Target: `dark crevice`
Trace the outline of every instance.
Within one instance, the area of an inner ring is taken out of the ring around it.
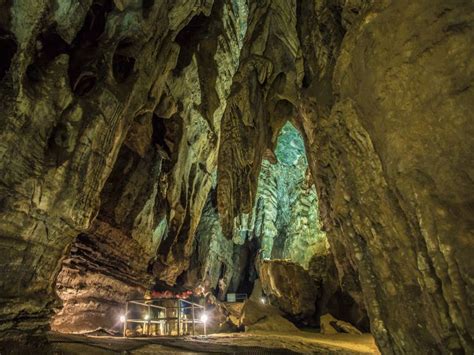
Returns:
[[[99,40],[105,29],[108,13],[114,8],[111,0],[94,1],[87,14],[83,25],[73,42],[70,57],[68,73],[71,89],[73,93],[79,96],[87,95],[95,86],[98,80],[99,70]]]
[[[60,122],[54,127],[48,140],[47,149],[45,157],[45,163],[51,166],[58,166],[62,165],[66,161],[67,161],[71,153],[73,147],[73,143],[70,135],[71,128],[68,123]]]
[[[237,253],[233,256],[237,258],[238,264],[244,266],[241,270],[242,276],[236,291],[238,293],[244,293],[250,295],[252,292],[256,278],[258,277],[255,267],[255,259],[259,252],[260,248],[260,244],[255,238],[251,240],[246,239],[243,245],[239,248]]]
[[[154,5],[155,4],[155,0],[142,0],[142,14],[144,18],[148,18],[149,14],[149,12]]]
[[[183,123],[181,117],[176,115],[169,119],[165,119],[154,114],[153,113],[152,126],[153,124],[152,143],[158,146],[167,154],[169,159],[165,159],[163,163],[163,172],[169,172],[172,168],[177,160],[178,148],[182,136],[183,128]]]
[[[153,114],[152,122],[153,128],[152,139],[152,143],[158,145],[169,155],[171,154],[171,151],[167,144],[165,139],[167,131],[165,121],[166,120],[160,117],[159,117],[155,114]]]
[[[118,45],[113,57],[113,73],[115,80],[119,83],[125,82],[128,77],[132,74],[135,64],[135,59],[131,56],[127,55],[128,49],[132,48],[132,42],[129,40],[123,40]]]
[[[34,61],[27,68],[26,73],[29,80],[33,82],[37,82],[41,80],[43,73],[54,59],[61,54],[68,53],[70,49],[68,44],[56,31],[55,25],[50,27],[50,28],[38,36],[36,41],[37,45],[35,57]]]
[[[8,72],[10,68],[12,60],[15,55],[17,51],[18,46],[14,34],[4,29],[0,28],[0,82]]]
[[[199,42],[203,39],[209,36],[209,27],[211,23],[211,17],[200,14],[192,18],[188,25],[181,30],[176,37],[175,42],[180,45],[180,51],[176,66],[173,72],[175,76],[179,76],[184,68],[185,68],[191,63],[193,55],[197,50]]]

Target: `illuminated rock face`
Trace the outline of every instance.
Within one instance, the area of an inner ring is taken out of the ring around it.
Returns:
[[[209,281],[211,286],[224,277],[230,290],[255,280],[254,259],[261,246],[252,237],[258,212],[259,175],[272,167],[262,160],[273,160],[279,134],[288,120],[303,134],[311,179],[306,186],[316,185],[320,215],[337,271],[326,272],[327,254],[310,259],[295,250],[308,241],[305,237],[291,247],[279,246],[277,218],[272,251],[298,259],[313,277],[338,279],[340,288],[358,304],[366,304],[376,342],[384,353],[473,353],[473,188],[472,177],[473,127],[472,54],[473,5],[471,0],[368,1],[348,0],[268,0],[247,2],[129,0],[43,1],[0,1],[0,275],[0,339],[45,334],[54,308],[61,308],[55,287],[66,305],[53,323],[63,327],[69,317],[86,329],[105,320],[122,300],[141,292],[157,278],[168,283]],[[207,205],[200,225],[201,214],[213,188],[217,197]]]
[[[262,250],[262,257],[268,259],[289,259],[300,264],[307,269],[313,255],[329,253],[326,236],[321,230],[318,212],[318,204],[316,191],[308,167],[303,139],[296,129],[288,122],[280,131],[275,150],[276,161],[272,162],[264,159],[259,176],[256,200],[253,212],[253,219],[254,223],[251,237],[258,239]]]
[[[175,42],[181,46],[173,71],[165,80],[166,91],[161,98],[153,114],[139,116],[132,125],[109,178],[102,192],[100,213],[87,233],[87,242],[93,245],[84,245],[84,238],[77,238],[73,245],[73,253],[65,262],[57,283],[59,295],[64,302],[63,307],[52,323],[54,329],[61,331],[85,331],[102,327],[119,331],[117,320],[127,298],[135,297],[142,298],[144,291],[153,285],[154,277],[173,285],[180,274],[188,269],[196,230],[212,181],[211,173],[215,170],[220,129],[220,120],[233,73],[237,67],[239,50],[241,43],[240,22],[245,20],[245,9],[238,6],[217,4],[203,9],[204,13],[196,15],[176,36]],[[206,35],[209,30],[213,37]]]
[[[211,193],[200,220],[195,239],[195,246],[189,270],[186,274],[185,283],[191,287],[196,284],[200,284],[210,289],[215,289],[217,294],[223,297],[228,289],[233,292],[248,292],[253,289],[245,284],[251,285],[256,277],[263,278],[255,268],[256,256],[262,259],[288,259],[308,269],[311,261],[316,256],[328,256],[330,253],[325,234],[321,231],[317,209],[317,195],[308,168],[303,139],[296,129],[289,122],[281,130],[275,150],[275,159],[272,163],[267,160],[263,160],[259,178],[255,206],[243,225],[237,225],[233,231],[233,239],[228,239],[224,237],[217,210],[215,188]],[[317,299],[315,292],[308,291],[313,297],[309,307],[314,310],[305,313],[303,318],[309,318],[313,315]],[[287,313],[301,318],[301,311],[294,312],[287,307]],[[310,282],[321,284],[321,276]],[[310,279],[308,271],[300,273]],[[320,273],[326,272],[324,265]],[[334,281],[337,285],[337,274]]]
[[[472,207],[473,185],[466,168],[472,160],[473,139],[465,136],[466,128],[472,129],[472,70],[470,66],[472,26],[472,2],[391,1],[381,2],[347,2],[343,3],[303,1],[294,6],[273,1],[266,3],[268,11],[257,8],[249,17],[269,31],[249,36],[242,52],[241,66],[234,79],[241,89],[230,96],[223,125],[230,128],[224,132],[219,165],[219,206],[226,232],[236,216],[251,211],[257,187],[256,180],[264,152],[274,144],[274,137],[281,126],[281,116],[288,112],[303,132],[311,170],[315,179],[325,228],[336,262],[342,286],[356,299],[364,299],[368,309],[372,330],[383,352],[469,352],[473,349],[472,291]],[[271,25],[277,18],[297,22],[296,30]],[[274,38],[281,42],[275,51]]]
[[[195,229],[210,188],[211,174],[215,169],[220,132],[220,121],[233,74],[238,65],[240,47],[245,29],[246,10],[241,1],[213,6],[212,1],[193,4],[188,1],[127,1],[95,0],[77,4],[61,1],[53,6],[40,1],[0,3],[0,43],[2,55],[0,71],[1,170],[1,184],[0,248],[3,273],[1,280],[0,334],[2,338],[39,333],[48,327],[53,308],[61,305],[55,293],[56,279],[62,267],[58,283],[59,294],[66,306],[52,324],[57,328],[67,323],[65,330],[74,330],[74,321],[78,321],[78,327],[88,329],[93,326],[110,326],[109,314],[115,312],[118,303],[149,286],[155,276],[171,283],[187,268]]]
[[[276,305],[287,314],[300,319],[309,318],[314,314],[316,302],[315,301],[318,297],[318,287],[314,280],[310,276],[300,265],[286,261],[279,260],[277,261],[263,261],[258,269],[263,290],[268,297],[272,304]]]

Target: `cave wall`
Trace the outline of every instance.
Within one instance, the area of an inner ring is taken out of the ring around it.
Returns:
[[[222,121],[222,135],[218,160],[218,208],[222,221],[224,235],[232,237],[235,222],[242,214],[251,214],[256,194],[258,177],[264,152],[269,148],[273,149],[278,133],[283,125],[295,112],[292,102],[296,100],[296,89],[301,72],[295,69],[302,62],[298,60],[298,43],[296,29],[295,1],[268,1],[250,2],[247,33],[240,57],[240,65],[234,77],[230,94]]]
[[[141,292],[150,280],[148,259],[153,257],[163,229],[172,231],[171,237],[162,236],[170,247],[159,250],[159,266],[150,270],[166,281],[174,280],[186,266],[185,258],[210,186],[209,177],[216,160],[220,116],[234,67],[238,65],[239,44],[245,24],[245,5],[239,1],[214,7],[212,1],[131,1],[90,0],[81,2],[22,1],[1,3],[0,46],[8,54],[1,64],[0,106],[1,138],[1,196],[0,239],[3,273],[1,281],[0,332],[2,338],[43,333],[48,328],[52,309],[62,305],[55,293],[56,278],[63,266],[58,285],[61,297],[68,307],[69,296],[79,297],[78,304],[62,311],[84,311],[92,290],[100,284],[90,311],[105,314],[106,301],[119,302],[135,292]],[[179,36],[188,24],[197,37]],[[65,324],[65,319],[56,318],[57,324]],[[167,221],[165,229],[160,223],[164,217]]]
[[[212,186],[217,164],[217,156],[220,139],[221,121],[234,74],[239,64],[239,56],[246,24],[247,8],[244,1],[234,2],[215,2],[207,19],[195,17],[177,38],[182,50],[172,77],[166,83],[171,95],[179,110],[176,115],[182,119],[182,137],[176,148],[177,161],[170,172],[167,180],[168,188],[166,194],[169,212],[167,237],[160,247],[154,269],[155,276],[171,285],[175,283],[177,277],[187,270],[193,250],[193,241],[203,208]]]
[[[133,298],[140,299],[153,283],[154,279],[149,271],[149,265],[154,259],[165,230],[162,226],[166,223],[163,193],[159,187],[162,164],[162,155],[153,144],[149,144],[148,150],[143,157],[129,148],[132,142],[129,135],[121,149],[112,171],[102,191],[100,211],[89,229],[74,240],[70,254],[64,261],[55,287],[63,304],[53,318],[52,329],[63,332],[86,332],[101,328],[118,331],[122,325],[118,322],[125,300]],[[143,135],[140,141],[144,142]]]
[[[237,66],[242,35],[239,29],[245,21],[245,6],[237,4],[209,3],[176,35],[175,42],[181,46],[175,66],[164,83],[165,89],[153,113],[138,116],[132,124],[112,172],[102,192],[101,209],[90,230],[86,245],[81,237],[76,239],[71,256],[66,259],[58,280],[58,292],[64,304],[53,322],[53,329],[63,331],[88,331],[100,327],[119,331],[117,319],[126,298],[142,298],[147,289],[151,289],[156,278],[173,286],[178,276],[189,268],[197,226],[212,183],[212,175],[215,170],[221,117],[233,73]],[[221,264],[214,264],[209,267],[217,268]],[[118,245],[122,246],[120,251],[115,250]],[[104,239],[104,229],[108,236]]]
[[[268,11],[260,18],[262,27],[247,36],[241,59],[242,64],[253,58],[252,50],[259,48],[259,64],[240,68],[234,80],[235,91],[229,100],[232,105],[223,117],[229,130],[224,130],[219,169],[219,204],[224,230],[229,230],[240,217],[252,209],[257,185],[256,180],[265,150],[272,146],[272,135],[281,124],[278,113],[272,115],[270,83],[279,70],[271,71],[264,69],[281,67],[283,54],[299,53],[286,62],[286,75],[293,70],[298,88],[288,97],[299,113],[292,116],[305,137],[309,163],[316,183],[324,226],[335,258],[341,285],[355,301],[367,304],[372,330],[383,353],[429,352],[460,353],[472,351],[472,231],[472,133],[472,50],[471,45],[473,4],[468,1],[379,1],[303,1],[284,5],[274,1],[266,7],[279,6],[287,18],[296,17],[299,43],[296,51],[288,51],[288,43],[294,43],[293,32],[288,30],[276,49],[272,41],[279,26],[265,27],[263,19],[284,17],[279,11]],[[251,99],[242,94],[244,80],[250,85]],[[248,15],[251,19],[265,6],[263,2]],[[300,53],[305,63],[299,63]]]
[[[320,119],[311,140],[316,148],[314,169],[319,172],[319,187],[327,194],[330,237],[344,247],[346,257],[356,266],[379,347],[386,351],[451,352],[472,351],[472,282],[472,268],[468,250],[472,250],[472,220],[470,215],[473,187],[466,169],[472,159],[472,136],[465,134],[473,127],[468,113],[472,108],[471,92],[472,70],[468,64],[472,55],[468,37],[472,39],[472,2],[438,2],[424,1],[413,3],[400,1],[373,7],[358,24],[352,26],[344,38],[332,81],[336,99],[329,115]]]

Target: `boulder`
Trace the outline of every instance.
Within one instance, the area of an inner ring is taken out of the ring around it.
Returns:
[[[327,335],[341,333],[355,334],[359,335],[363,334],[359,330],[349,323],[337,319],[330,314],[328,313],[320,317],[320,321],[321,333]]]
[[[249,299],[245,303],[242,309],[242,314],[240,320],[240,325],[245,327],[245,331],[268,331],[291,332],[298,331],[298,328],[292,323],[283,317],[277,308],[267,304],[263,304]]]
[[[284,260],[263,260],[260,266],[260,278],[263,290],[270,300],[272,305],[277,307],[286,314],[298,320],[310,318],[315,312],[315,304],[318,297],[318,287],[308,272],[300,265],[290,261]]]
[[[262,319],[256,323],[249,326],[245,327],[246,332],[262,331],[285,332],[283,333],[294,332],[298,332],[299,330],[293,323],[281,316],[277,314],[266,316]]]

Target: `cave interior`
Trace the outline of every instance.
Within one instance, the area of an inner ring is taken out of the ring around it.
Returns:
[[[263,353],[471,354],[474,350],[474,94],[474,2],[470,0],[167,0],[0,0],[0,321],[0,354],[52,353],[77,354],[99,349],[111,353],[170,352]],[[207,335],[194,335],[194,317],[184,310],[166,331],[148,322],[162,313],[141,313],[124,307],[131,300],[144,300],[145,304],[181,305],[183,299],[205,308],[197,318]],[[144,318],[145,323],[127,324],[132,317]]]

